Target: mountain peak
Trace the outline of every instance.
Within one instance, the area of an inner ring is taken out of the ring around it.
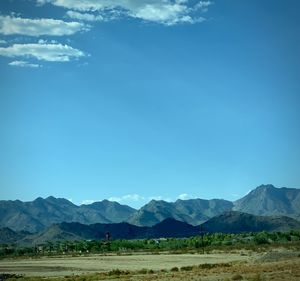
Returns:
[[[270,184],[259,186],[255,189],[242,198],[234,202],[234,209],[239,211],[256,215],[286,215],[299,220],[300,215],[299,208],[300,190],[291,188],[277,188]]]
[[[275,189],[277,188],[273,186],[275,185],[269,184],[263,184],[259,186],[254,190],[270,190]]]
[[[49,196],[44,200],[51,201],[55,200],[58,199],[53,196]]]

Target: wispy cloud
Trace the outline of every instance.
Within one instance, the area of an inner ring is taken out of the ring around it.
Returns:
[[[15,35],[38,36],[44,35],[53,36],[58,36],[71,35],[77,32],[82,31],[86,31],[90,28],[88,26],[82,23],[78,22],[66,22],[62,20],[41,18],[42,19],[31,19],[18,17],[8,16],[0,16],[0,34],[7,35]]]
[[[203,11],[204,12],[206,12],[209,6],[210,6],[214,3],[210,1],[201,1],[199,2],[195,5],[195,9],[199,9]]]
[[[81,205],[88,205],[93,203],[97,201],[96,200],[92,200],[88,199],[87,200],[83,200],[81,203]]]
[[[75,11],[73,11],[69,10],[71,11],[67,11],[66,15],[70,18],[82,21],[104,21],[104,17],[100,15],[96,15],[89,13],[83,13]]]
[[[111,201],[120,202],[118,203],[127,202],[135,202],[144,201],[146,198],[137,194],[129,194],[119,197],[111,197],[107,200]]]
[[[184,194],[180,194],[177,199],[184,200],[190,199],[194,198],[190,195],[186,193],[182,193]]]
[[[130,1],[126,0],[105,0],[101,1],[93,0],[36,0],[37,3],[41,5],[48,3],[50,3],[54,5],[72,10],[84,12],[92,12],[99,11],[103,13],[114,11],[118,11],[119,14],[125,17],[130,17],[152,22],[154,22],[166,25],[174,25],[180,23],[193,23],[203,21],[203,17],[196,16],[193,14],[197,11],[205,12],[211,3],[210,1],[200,1],[196,2],[187,0],[134,0]]]
[[[44,43],[38,42],[40,43],[24,44],[13,44],[12,46],[4,47],[0,47],[0,55],[7,57],[17,57],[34,58],[38,60],[53,62],[66,62],[78,58],[86,56],[85,53],[77,49],[71,47],[67,45],[58,44],[58,43],[52,44]]]
[[[15,60],[17,61],[13,61],[7,64],[11,66],[21,67],[36,68],[43,67],[40,64],[30,63],[29,62],[20,60]]]

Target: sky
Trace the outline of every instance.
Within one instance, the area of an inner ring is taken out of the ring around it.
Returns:
[[[236,200],[261,184],[273,184],[277,187],[300,188],[300,2],[296,0],[217,0],[211,1],[183,0],[0,0],[0,199],[30,201],[38,197],[56,196],[66,198],[77,204],[109,199],[138,208],[153,198],[171,201],[192,198]]]

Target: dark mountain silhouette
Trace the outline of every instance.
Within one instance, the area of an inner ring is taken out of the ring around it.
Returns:
[[[266,231],[270,232],[277,231],[287,231],[293,229],[300,229],[300,222],[296,220],[289,217],[281,216],[257,216],[245,213],[234,211],[230,211],[224,213],[209,220],[202,225],[204,231],[209,232],[235,233],[248,232],[255,232]]]
[[[87,225],[79,223],[64,223],[54,224],[42,232],[34,234],[17,233],[7,228],[0,230],[0,240],[3,243],[15,243],[22,245],[30,246],[45,243],[50,241],[52,242],[64,240],[104,240],[108,231],[112,239],[133,239],[156,238],[179,237],[188,237],[200,235],[200,229],[210,233],[218,232],[229,233],[257,232],[262,231],[286,231],[294,229],[299,231],[300,227],[300,222],[292,218],[281,216],[257,216],[235,211],[228,211],[209,220],[200,226],[193,226],[186,223],[169,218],[151,227],[143,227],[132,225],[127,223],[103,224],[95,224]]]
[[[184,222],[177,221],[173,219],[167,219],[151,227],[142,227],[129,224],[124,222],[112,224],[95,224],[87,225],[79,223],[66,223],[54,224],[45,230],[37,234],[32,234],[17,240],[19,244],[23,244],[30,245],[44,243],[48,241],[69,240],[104,240],[108,231],[112,239],[137,239],[148,238],[171,237],[187,237],[199,234],[199,228],[188,224]]]
[[[195,236],[199,234],[200,228],[197,226],[193,226],[185,222],[174,220],[176,219],[170,218],[168,218],[164,220],[151,227],[149,227],[149,229],[148,233],[150,234],[149,237],[153,238],[166,237],[164,238],[173,237],[186,237]]]

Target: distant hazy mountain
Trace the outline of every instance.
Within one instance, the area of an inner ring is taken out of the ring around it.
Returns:
[[[0,201],[0,227],[8,227],[16,231],[26,230],[32,232],[38,232],[55,223],[68,222],[78,222],[86,224],[97,223],[104,223],[119,222],[126,219],[136,211],[136,210],[127,206],[112,202],[106,200],[89,205],[84,205],[78,206],[65,199],[57,198],[51,196],[45,199],[39,198],[31,202],[23,202],[18,200],[14,201]]]
[[[244,197],[234,202],[234,206],[233,210],[239,211],[252,214],[259,215],[282,215],[291,217],[296,219],[300,219],[300,189],[288,188],[276,188],[272,185],[261,185],[249,193]]]
[[[172,218],[176,220],[186,222],[192,225],[198,225],[203,222],[214,216],[222,213],[225,211],[229,210],[233,207],[233,203],[229,201],[216,199],[211,200],[195,199],[188,200],[178,200],[175,202],[169,202],[152,200],[138,211],[131,216],[128,221],[129,223],[141,226],[151,226],[157,223],[162,221],[167,218]]]
[[[24,230],[32,232],[39,232],[45,229],[54,223],[69,222],[78,222],[84,224],[107,223],[114,223],[127,222],[134,225],[141,226],[152,226],[168,218],[172,218],[193,225],[198,225],[210,219],[227,211],[233,210],[256,215],[266,215],[271,216],[278,215],[291,217],[300,220],[300,189],[286,188],[276,188],[271,185],[263,185],[258,187],[242,198],[234,202],[219,199],[207,200],[200,199],[178,200],[175,202],[169,202],[152,200],[138,211],[128,206],[106,200],[87,205],[78,206],[65,199],[59,198],[55,198],[51,196],[45,199],[39,198],[31,202],[13,201],[0,201],[0,227],[8,227],[15,231],[20,231]]]
[[[289,217],[279,216],[257,216],[245,213],[234,211],[230,211],[215,217],[209,220],[202,225],[204,231],[209,232],[235,233],[247,232],[271,231],[287,231],[293,229],[300,229],[300,222],[296,220]]]

